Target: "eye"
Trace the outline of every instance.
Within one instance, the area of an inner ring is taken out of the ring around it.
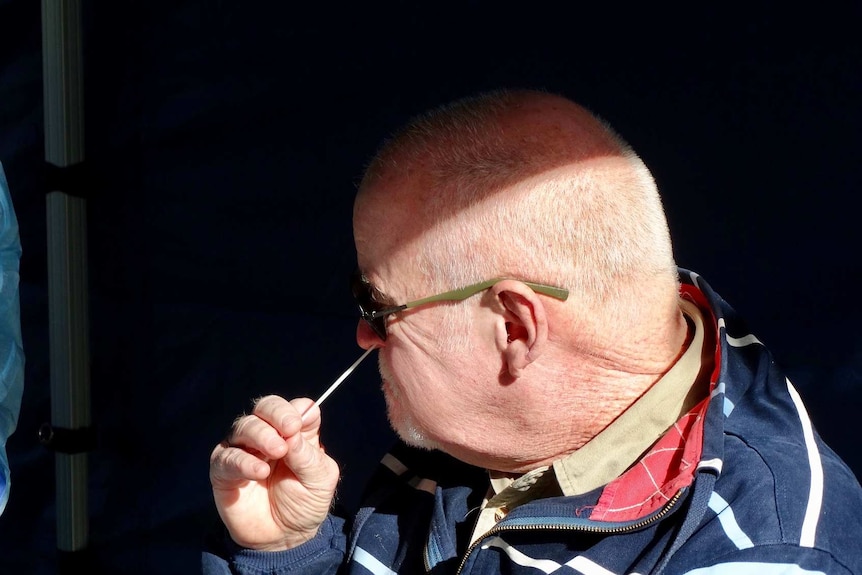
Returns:
[[[368,280],[366,276],[362,275],[359,279],[366,288],[370,301],[382,307],[387,305],[389,299]]]
[[[389,298],[373,286],[369,284],[369,289],[371,296],[372,301],[378,304],[383,305],[388,305]]]

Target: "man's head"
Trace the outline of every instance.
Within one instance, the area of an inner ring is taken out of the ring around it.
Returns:
[[[676,321],[676,272],[667,226],[656,187],[645,165],[615,133],[585,109],[561,97],[539,92],[494,92],[460,101],[416,118],[387,141],[370,164],[361,183],[354,210],[354,229],[359,267],[369,282],[395,305],[496,277],[510,278],[462,302],[436,304],[390,316],[386,343],[361,323],[356,334],[362,346],[380,345],[381,371],[393,426],[410,441],[442,448],[462,458],[485,464],[487,459],[523,457],[501,453],[501,445],[522,434],[525,439],[546,423],[547,410],[540,401],[541,393],[565,393],[561,400],[571,408],[595,394],[580,379],[603,370],[655,368],[627,355],[655,331],[655,322]],[[572,295],[565,302],[540,294],[518,279],[567,288]]]

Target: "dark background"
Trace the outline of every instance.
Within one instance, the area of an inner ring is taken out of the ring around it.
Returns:
[[[720,5],[658,10],[619,4],[587,9],[575,3],[434,2],[345,7],[335,3],[296,7],[287,2],[155,1],[84,2],[86,157],[92,179],[88,200],[92,405],[99,446],[90,455],[90,556],[92,573],[197,573],[201,540],[214,515],[207,476],[209,451],[252,398],[263,393],[316,396],[361,353],[354,341],[355,315],[346,280],[354,265],[350,217],[356,181],[381,138],[413,114],[456,97],[496,87],[534,87],[562,93],[603,115],[640,152],[664,192],[679,264],[698,272],[745,316],[797,385],[820,432],[860,475],[862,456],[853,422],[862,404],[862,338],[859,334],[860,226],[856,195],[862,181],[859,138],[862,129],[858,3],[774,9]],[[21,303],[27,379],[18,429],[8,443],[13,480],[9,505],[0,520],[0,573],[57,573],[53,454],[37,443],[36,430],[50,418],[40,3],[29,0],[0,0],[0,161],[5,167],[22,234]],[[348,506],[390,439],[373,363],[369,361],[324,405],[324,441],[343,466],[342,501]]]

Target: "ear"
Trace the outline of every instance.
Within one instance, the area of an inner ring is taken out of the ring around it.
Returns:
[[[546,311],[541,298],[526,285],[515,280],[503,280],[495,285],[491,291],[506,311],[497,326],[495,334],[498,347],[501,351],[506,364],[505,368],[513,379],[521,377],[526,367],[541,355],[547,341],[548,327]]]

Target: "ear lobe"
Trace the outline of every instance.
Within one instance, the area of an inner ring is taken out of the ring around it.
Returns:
[[[505,369],[513,379],[521,377],[526,369],[541,353],[547,340],[548,329],[546,311],[540,298],[526,284],[513,280],[504,280],[495,285],[492,292],[505,309],[505,321],[500,322],[497,339],[506,365]]]

